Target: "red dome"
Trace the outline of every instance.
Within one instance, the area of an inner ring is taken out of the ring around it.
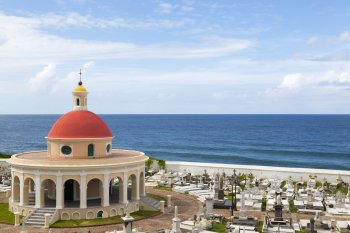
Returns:
[[[72,111],[67,113],[58,119],[52,127],[48,135],[48,138],[100,138],[113,137],[108,127],[102,119],[98,116],[92,112],[83,110],[78,110],[76,111]]]

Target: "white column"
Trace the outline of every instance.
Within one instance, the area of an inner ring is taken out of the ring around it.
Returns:
[[[138,172],[138,175],[136,177],[136,195],[135,200],[140,200],[140,176]]]
[[[57,175],[56,190],[56,209],[63,209],[63,188],[62,179],[62,175]]]
[[[19,189],[20,193],[20,201],[19,205],[22,206],[23,206],[24,200],[24,178],[22,173],[19,177],[20,185],[20,191]]]
[[[10,200],[12,204],[14,201],[14,188],[15,190],[14,185],[14,179],[15,181],[14,177],[14,173],[12,170],[11,175],[11,199]]]
[[[35,179],[34,183],[35,187],[35,208],[41,208],[41,188],[40,175],[35,175]]]
[[[86,174],[81,174],[80,177],[80,207],[81,209],[86,208],[87,208],[87,189]]]
[[[126,172],[124,172],[123,183],[123,198],[122,203],[125,203],[123,204],[127,203],[128,197],[128,173]]]
[[[143,184],[141,186],[140,195],[142,196],[146,196],[145,187],[145,173],[143,170],[142,175],[143,173],[142,177],[143,175],[142,180]]]
[[[105,173],[104,175],[103,190],[103,207],[105,207],[109,206],[109,174]]]

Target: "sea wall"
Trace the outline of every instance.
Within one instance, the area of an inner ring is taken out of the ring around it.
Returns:
[[[327,182],[337,182],[337,179],[341,178],[344,182],[350,182],[350,171],[321,169],[303,168],[278,167],[266,166],[257,166],[247,165],[229,164],[207,163],[188,162],[172,161],[166,161],[166,166],[167,170],[172,171],[183,172],[184,170],[193,174],[203,174],[205,170],[210,175],[214,173],[220,172],[224,172],[228,175],[232,175],[234,169],[236,169],[236,173],[243,173],[247,174],[251,173],[257,177],[263,177],[272,178],[277,177],[281,179],[287,179],[291,176],[293,180],[300,181],[306,181],[309,179],[309,175],[317,176],[317,180],[322,181],[325,177],[327,180]]]

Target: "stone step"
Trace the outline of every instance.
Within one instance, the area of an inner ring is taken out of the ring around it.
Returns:
[[[41,218],[41,219],[45,218],[45,216],[40,214],[34,214],[29,217],[30,218]]]
[[[141,198],[142,200],[143,201],[154,208],[159,210],[160,208],[160,202],[150,197],[149,197],[146,196]]]
[[[30,218],[26,221],[29,222],[45,223],[44,222],[45,219],[38,219],[34,218]]]
[[[35,226],[33,225],[40,226],[44,226],[44,223],[40,223],[27,221],[26,224],[26,225],[30,225]]]
[[[45,216],[44,215],[34,214],[29,217],[30,218],[44,218]]]
[[[51,208],[41,208],[43,209],[38,209],[33,212],[28,218],[25,222],[25,225],[42,226],[44,226],[45,222],[45,214],[49,214],[52,215],[55,213],[55,209]]]

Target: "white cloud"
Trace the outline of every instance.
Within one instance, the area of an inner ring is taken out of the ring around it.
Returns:
[[[63,78],[59,78],[57,74],[56,64],[48,64],[39,72],[34,77],[29,79],[28,83],[30,88],[30,91],[37,94],[53,94],[66,89],[72,89],[78,81],[79,74],[78,70],[70,72]],[[87,74],[88,69],[94,66],[94,61],[90,61],[85,63],[81,66],[82,68],[83,76]]]
[[[86,70],[89,68],[94,66],[95,64],[95,62],[94,61],[90,61],[83,64],[83,69]]]
[[[281,83],[278,87],[281,88],[291,89],[295,89],[300,87],[302,83],[302,74],[300,73],[297,73],[293,74],[289,74],[284,77]]]
[[[116,29],[120,28],[125,29],[139,30],[166,29],[177,28],[194,23],[191,19],[186,18],[173,20],[165,19],[154,19],[150,18],[144,19],[129,19],[117,17],[107,18],[101,18],[93,17],[89,15],[82,15],[73,11],[68,13],[62,14],[51,13],[39,15],[31,15],[27,17],[11,16],[6,17],[12,17],[12,20],[15,20],[19,23],[26,23],[33,27],[53,27],[57,28],[66,27],[71,27],[73,26],[87,28],[112,28]]]
[[[203,40],[196,43],[168,43],[158,44],[140,45],[132,43],[126,43],[115,41],[93,41],[74,39],[68,39],[46,33],[40,28],[36,19],[32,18],[9,16],[0,13],[0,35],[7,39],[0,47],[0,66],[6,67],[10,64],[16,64],[18,67],[21,63],[26,65],[31,64],[36,62],[40,65],[53,61],[56,63],[86,59],[91,59],[95,60],[129,58],[133,59],[156,58],[174,58],[178,59],[201,58],[207,58],[224,56],[249,48],[252,44],[250,40],[217,38],[207,40]]]
[[[346,31],[342,32],[339,36],[339,40],[344,41],[350,40],[350,32],[349,31]]]
[[[314,36],[312,37],[310,37],[307,41],[306,43],[307,45],[311,45],[317,42],[318,40],[318,38]]]
[[[56,64],[50,64],[46,66],[32,78],[30,78],[29,82],[30,90],[35,93],[40,94],[46,94],[51,92],[53,87],[54,87],[55,81]]]
[[[162,13],[169,14],[173,12],[177,7],[178,6],[165,2],[160,2],[158,5],[158,11]]]
[[[285,96],[298,94],[296,95],[310,96],[314,95],[315,96],[328,93],[328,94],[332,94],[336,93],[339,94],[342,92],[347,93],[350,86],[350,73],[332,70],[326,72],[317,74],[313,73],[293,73],[285,75],[282,80],[280,84],[275,87],[264,92],[264,94],[272,95],[276,96],[277,95]]]

